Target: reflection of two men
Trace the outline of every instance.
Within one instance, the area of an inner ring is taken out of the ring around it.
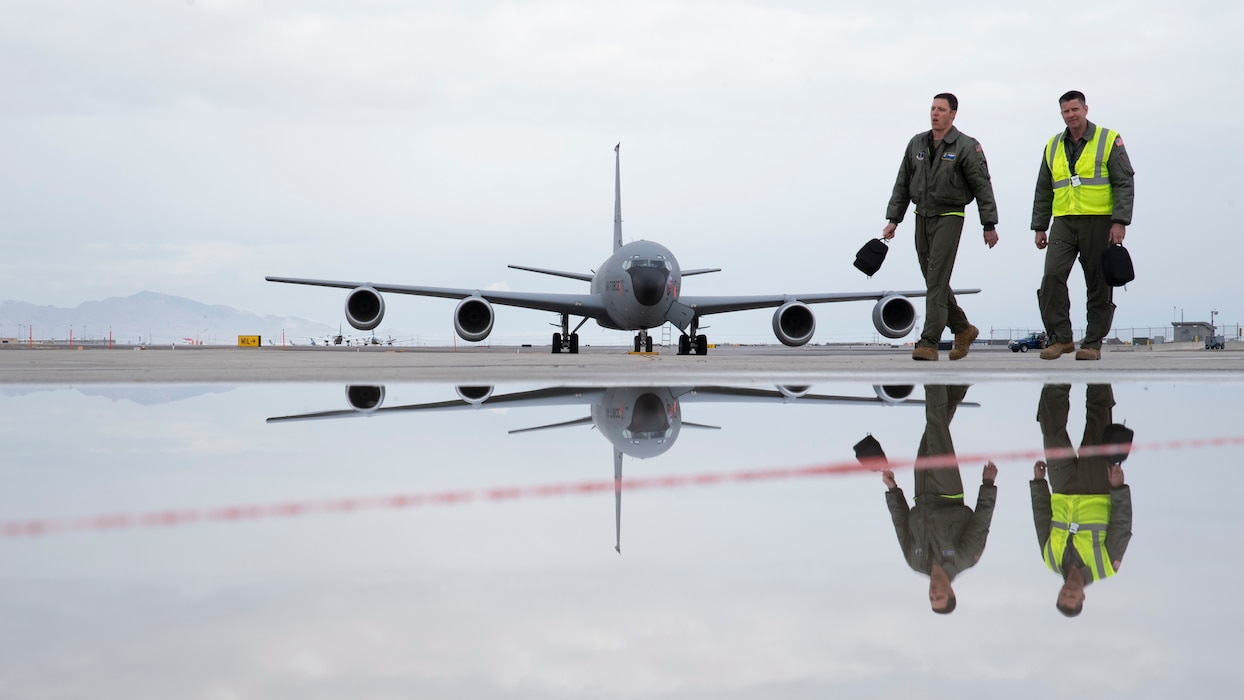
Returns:
[[[909,566],[917,572],[929,576],[929,598],[932,611],[947,615],[956,608],[956,599],[952,584],[956,576],[979,561],[985,548],[996,500],[996,466],[991,462],[985,465],[974,511],[964,501],[964,489],[949,428],[952,418],[967,392],[968,386],[941,386],[925,385],[926,427],[919,445],[914,474],[914,505],[910,507],[891,470],[887,468],[882,471],[883,482],[888,488],[886,499],[898,540]]]
[[[1042,431],[1046,460],[1036,462],[1030,488],[1035,530],[1046,566],[1064,579],[1056,606],[1067,617],[1079,615],[1083,608],[1086,587],[1097,580],[1110,577],[1117,573],[1131,537],[1132,511],[1130,487],[1125,484],[1121,465],[1131,441],[1131,432],[1112,422],[1113,393],[1110,385],[1088,385],[1086,392],[1086,414],[1084,432],[1079,452],[1073,449],[1067,430],[1070,396],[1070,384],[1050,384],[1042,388],[1037,417]]]

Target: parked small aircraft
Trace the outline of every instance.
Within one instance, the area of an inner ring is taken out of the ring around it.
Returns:
[[[925,290],[869,292],[719,296],[692,296],[682,294],[682,277],[721,271],[717,268],[683,270],[670,250],[658,243],[642,240],[624,244],[622,239],[620,193],[620,144],[615,147],[615,211],[612,254],[591,274],[509,265],[516,269],[585,281],[591,285],[589,294],[537,293],[401,285],[267,276],[266,281],[351,289],[345,301],[346,321],[359,330],[372,330],[380,324],[386,311],[381,292],[460,299],[452,317],[455,331],[464,341],[475,342],[486,339],[494,326],[493,304],[550,311],[560,315],[560,331],[552,335],[552,353],[579,351],[578,329],[591,318],[604,328],[635,332],[634,351],[653,350],[649,330],[671,322],[680,332],[678,354],[707,354],[708,338],[698,332],[704,315],[776,307],[771,326],[779,342],[796,348],[809,342],[815,332],[815,318],[808,304],[876,299],[871,319],[879,334],[892,339],[904,337],[916,326],[916,310],[907,297],[925,297]],[[953,290],[955,294],[977,294],[979,289]],[[571,316],[583,319],[571,330]]]
[[[277,423],[400,414],[425,411],[434,411],[582,405],[590,407],[590,415],[578,419],[509,431],[513,434],[563,427],[592,426],[612,444],[615,485],[615,549],[620,553],[622,467],[623,454],[638,459],[657,457],[670,449],[683,428],[715,429],[719,427],[683,421],[680,407],[685,403],[793,403],[850,406],[873,405],[924,405],[924,401],[910,398],[914,387],[907,385],[873,386],[875,397],[811,394],[809,386],[780,386],[775,389],[712,386],[656,387],[554,387],[494,396],[492,386],[456,386],[458,400],[384,407],[385,387],[381,385],[350,385],[345,388],[348,409],[268,418],[267,423]]]

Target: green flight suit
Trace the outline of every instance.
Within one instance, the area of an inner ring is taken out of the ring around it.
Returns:
[[[1032,231],[1049,231],[1043,277],[1038,293],[1039,310],[1051,343],[1074,343],[1067,280],[1078,255],[1086,284],[1087,326],[1081,347],[1100,349],[1103,338],[1109,333],[1114,313],[1113,288],[1105,282],[1101,268],[1101,255],[1109,245],[1109,230],[1114,222],[1130,226],[1134,196],[1134,172],[1121,137],[1117,137],[1106,163],[1113,199],[1113,212],[1108,215],[1076,215],[1054,216],[1052,229],[1049,222],[1053,213],[1054,183],[1044,148],[1035,191],[1031,225]],[[1072,140],[1067,129],[1063,143],[1068,163],[1075,165],[1099,127],[1088,121],[1085,132],[1079,140]]]
[[[997,493],[993,480],[985,480],[979,488],[975,511],[964,503],[964,488],[954,451],[949,425],[957,408],[966,395],[968,386],[925,385],[926,428],[920,442],[915,473],[915,504],[910,509],[901,489],[896,486],[886,492],[886,500],[898,541],[909,566],[918,573],[929,575],[933,563],[939,563],[952,581],[963,570],[976,565],[985,549]]]
[[[1035,529],[1040,548],[1044,552],[1051,533],[1053,518],[1051,492],[1073,496],[1091,494],[1108,494],[1110,499],[1109,518],[1103,542],[1104,556],[1111,564],[1122,560],[1132,537],[1132,505],[1130,487],[1126,484],[1114,488],[1109,482],[1108,469],[1111,460],[1104,454],[1077,455],[1067,431],[1070,397],[1070,384],[1047,384],[1041,391],[1037,416],[1042,432],[1046,456],[1048,482],[1044,479],[1030,481],[1030,493]],[[1102,446],[1107,426],[1112,422],[1112,409],[1115,403],[1111,386],[1089,384],[1086,391],[1084,431],[1080,449]],[[1074,546],[1067,545],[1057,570],[1065,576],[1070,567],[1079,568],[1087,585],[1098,579],[1091,561],[1087,563]]]
[[[901,163],[886,214],[887,220],[897,224],[903,220],[909,201],[915,204],[915,242],[917,257],[927,289],[925,323],[917,345],[936,348],[946,326],[955,334],[967,330],[969,323],[951,290],[950,282],[962,231],[965,205],[976,199],[981,224],[985,232],[994,229],[998,220],[995,200],[986,159],[978,142],[952,126],[942,141],[934,141],[931,131],[918,134],[910,140]]]

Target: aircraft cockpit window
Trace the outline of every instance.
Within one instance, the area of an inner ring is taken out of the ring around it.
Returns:
[[[629,270],[633,268],[650,268],[672,270],[672,267],[669,261],[662,259],[632,259],[623,261],[622,266],[623,270]]]
[[[642,440],[649,440],[656,439],[661,442],[670,437],[672,430],[635,432],[625,429],[622,432],[623,438],[632,441],[637,444]]]

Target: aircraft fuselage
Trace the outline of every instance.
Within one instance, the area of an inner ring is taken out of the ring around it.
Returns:
[[[598,318],[597,323],[602,327],[618,330],[633,330],[659,327],[666,322],[666,312],[677,299],[681,285],[681,270],[673,254],[665,247],[657,243],[643,240],[626,244],[613,253],[598,269],[591,282],[591,293],[601,296],[608,318]]]

